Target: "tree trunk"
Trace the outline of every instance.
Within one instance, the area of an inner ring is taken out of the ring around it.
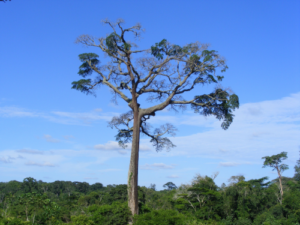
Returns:
[[[282,204],[283,196],[283,192],[282,181],[280,171],[278,167],[277,170],[279,177],[280,189],[281,199],[280,204]]]
[[[140,130],[141,118],[140,118],[138,110],[134,110],[134,120],[133,129],[132,142],[131,155],[129,168],[128,177],[128,205],[133,216],[138,213],[138,170],[139,150]]]

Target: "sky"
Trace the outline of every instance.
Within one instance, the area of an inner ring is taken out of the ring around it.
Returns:
[[[47,182],[59,180],[109,184],[126,184],[129,164],[130,148],[124,149],[120,148],[115,140],[116,130],[107,126],[112,117],[128,111],[128,106],[118,98],[118,105],[114,104],[109,89],[103,86],[96,91],[96,97],[84,94],[71,88],[71,82],[81,79],[77,74],[80,63],[78,55],[82,53],[93,52],[99,55],[101,63],[108,61],[99,49],[75,44],[76,38],[83,34],[104,37],[112,32],[111,28],[100,23],[104,19],[115,21],[121,17],[125,22],[124,27],[130,27],[139,22],[145,30],[137,43],[141,49],[146,49],[163,39],[175,44],[182,45],[198,41],[210,44],[209,49],[213,49],[226,58],[229,69],[224,74],[222,86],[231,88],[240,98],[240,107],[235,112],[234,120],[229,129],[225,131],[220,126],[221,122],[212,117],[205,117],[194,113],[191,108],[177,113],[165,110],[157,113],[150,121],[153,128],[167,122],[172,123],[178,130],[176,136],[170,139],[177,146],[169,151],[156,152],[146,136],[141,137],[139,168],[139,185],[147,187],[155,183],[158,190],[162,190],[164,184],[171,181],[178,186],[189,183],[198,174],[209,177],[218,172],[215,182],[219,185],[226,183],[231,176],[242,175],[248,180],[268,176],[270,180],[278,177],[271,168],[262,168],[263,162],[262,157],[274,155],[284,151],[288,152],[288,159],[284,161],[291,168],[282,174],[288,177],[294,176],[294,166],[299,158],[300,144],[300,4],[299,0],[279,1],[230,1],[213,0],[209,1],[195,0],[183,1],[136,1],[105,1],[85,0],[61,1],[55,0],[33,1],[12,0],[0,3],[1,24],[0,50],[0,183],[12,180],[22,181],[26,176]],[[210,93],[216,86],[212,85],[203,88],[199,86],[191,95],[199,93]],[[141,106],[150,104],[142,100]]]

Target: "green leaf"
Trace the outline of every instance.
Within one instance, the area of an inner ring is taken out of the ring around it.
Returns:
[[[84,63],[79,67],[79,72],[77,73],[81,76],[85,77],[92,74],[93,70],[92,70],[91,66],[94,67],[99,64],[100,61],[96,58],[100,57],[97,54],[93,53],[82,53],[84,54],[80,54],[79,57],[80,61]]]
[[[72,89],[75,89],[87,94],[92,94],[91,90],[90,90],[89,86],[91,86],[91,79],[80,79],[82,80],[72,82]]]
[[[214,76],[209,74],[208,77],[209,78],[208,81],[209,83],[214,82],[214,83],[218,83],[218,82],[214,77]]]
[[[228,129],[233,120],[234,114],[233,116],[232,111],[239,107],[239,100],[237,95],[233,94],[234,95],[229,95],[226,91],[219,88],[214,92],[208,95],[205,95],[195,96],[195,103],[201,104],[203,105],[191,104],[192,109],[194,109],[194,112],[206,116],[213,115],[218,119],[223,121],[221,125],[221,126],[224,130]]]
[[[160,42],[155,44],[155,46],[151,46],[151,54],[155,57],[160,60],[163,59],[163,54],[161,53],[166,53],[166,49],[165,49],[167,44],[167,40],[165,39],[164,39]]]
[[[121,42],[121,38],[120,37],[117,33],[114,32],[112,33],[106,38],[106,42],[105,43],[108,49],[108,53],[109,55],[114,54],[116,54],[118,49],[117,46],[117,44]]]

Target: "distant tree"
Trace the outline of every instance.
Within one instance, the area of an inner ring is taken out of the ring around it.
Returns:
[[[109,204],[112,204],[112,202],[117,202],[115,201],[122,202],[126,201],[128,200],[127,191],[127,185],[123,184],[119,185],[117,185],[109,191],[109,198],[107,199],[109,202]]]
[[[97,47],[109,57],[110,63],[100,66],[99,56],[94,53],[79,54],[79,59],[82,63],[77,73],[85,79],[72,82],[72,88],[88,94],[95,94],[94,90],[101,85],[107,85],[114,94],[114,102],[118,96],[128,104],[130,111],[112,119],[109,125],[119,131],[115,138],[123,148],[131,141],[131,155],[128,176],[128,204],[133,215],[138,213],[138,169],[140,134],[146,135],[157,151],[164,149],[169,149],[176,146],[164,135],[175,135],[176,128],[170,124],[166,124],[158,128],[151,130],[148,120],[158,112],[167,108],[180,111],[188,106],[196,113],[206,116],[211,115],[224,122],[220,125],[224,130],[228,129],[233,120],[233,110],[239,107],[239,100],[237,95],[219,85],[224,77],[215,73],[224,72],[228,68],[223,57],[214,50],[208,50],[208,45],[197,42],[181,46],[170,43],[165,39],[145,50],[133,50],[138,46],[134,43],[127,40],[127,33],[133,34],[136,38],[140,37],[141,29],[140,23],[125,30],[122,26],[123,20],[118,20],[115,24],[105,19],[104,23],[111,26],[113,32],[105,38],[97,38],[87,35],[80,35],[75,42],[88,46]],[[213,83],[217,84],[216,88],[210,94],[202,94],[198,88],[198,94],[186,101],[183,95],[201,85]],[[139,98],[144,97],[151,102],[159,101],[158,104],[145,108],[141,108]],[[98,75],[94,81],[85,78],[94,72]],[[120,28],[120,33],[115,29]]]
[[[31,177],[26,177],[28,178],[24,178],[23,182],[21,187],[22,187],[23,192],[26,193],[37,192],[38,190],[38,184],[37,180]]]
[[[54,181],[52,184],[51,182],[50,189],[52,193],[53,191],[54,195],[55,193],[57,197],[62,193],[65,191],[65,181],[61,181],[57,180],[58,181]]]
[[[299,160],[297,160],[296,164],[294,168],[295,168],[295,172],[294,179],[299,182],[300,182],[300,157]]]
[[[76,191],[86,194],[88,192],[90,184],[89,186],[89,183],[85,182],[80,182],[76,181],[74,182],[73,183],[76,189]]]
[[[207,220],[211,218],[213,214],[216,214],[216,210],[219,206],[220,198],[220,193],[216,190],[219,190],[213,179],[207,176],[202,176],[197,174],[194,178],[191,184],[184,185],[184,184],[179,187],[176,191],[174,196],[175,202],[175,207],[179,210],[183,212],[187,209],[192,209],[195,213],[199,215],[201,219],[205,219]]]
[[[102,183],[98,183],[97,181],[97,183],[90,185],[90,191],[97,191],[103,189],[103,184]]]
[[[280,200],[280,204],[282,204],[283,196],[282,176],[282,174],[285,170],[289,169],[288,165],[284,164],[281,164],[282,161],[286,159],[287,159],[287,152],[281,152],[280,154],[269,156],[262,157],[262,159],[265,159],[264,163],[263,168],[268,167],[274,168],[273,169],[273,171],[276,170],[278,174],[279,181],[280,187],[280,193],[281,197]]]
[[[232,185],[245,180],[245,177],[242,175],[238,175],[236,176],[232,176],[228,179],[228,183],[229,181],[231,186]]]
[[[6,183],[4,183],[4,185],[0,188],[2,189],[1,192],[4,193],[10,193],[14,194],[18,192],[22,192],[24,191],[23,188],[23,183],[15,180],[11,180],[13,181],[10,181]]]
[[[163,185],[163,187],[169,189],[167,190],[172,190],[177,188],[177,186],[172,182],[167,182],[167,183]]]
[[[149,187],[149,189],[151,189],[155,191],[156,191],[156,184],[152,184],[152,182]]]

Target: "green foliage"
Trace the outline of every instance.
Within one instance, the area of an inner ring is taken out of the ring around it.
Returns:
[[[72,89],[75,89],[87,94],[91,94],[92,93],[89,87],[91,86],[91,79],[80,79],[82,80],[72,82]]]
[[[21,187],[26,193],[30,192],[34,192],[38,191],[38,184],[37,180],[31,177],[28,177],[24,179],[22,185],[22,187]]]
[[[89,217],[86,215],[80,215],[76,216],[72,216],[71,218],[72,224],[77,225],[93,225],[95,224],[93,220]]]
[[[165,225],[182,225],[186,219],[187,218],[183,215],[174,210],[154,210],[150,212],[140,215],[135,215],[134,218],[134,225],[158,225],[156,224]]]
[[[79,72],[77,73],[81,76],[85,77],[92,74],[93,70],[92,68],[96,68],[100,61],[96,58],[100,57],[97,54],[93,53],[84,53],[79,55],[79,60],[84,63],[79,67]]]
[[[107,51],[108,54],[111,55],[116,55],[118,52],[118,50],[124,52],[126,52],[130,50],[131,49],[131,45],[130,44],[126,42],[121,45],[118,44],[122,43],[121,38],[117,33],[114,32],[107,36],[105,44],[106,44],[108,50]]]
[[[106,205],[98,206],[94,205],[89,207],[88,210],[92,215],[91,217],[92,221],[96,224],[111,225],[109,224],[120,225],[124,225],[128,223],[129,217],[131,214],[128,207],[127,203],[125,203],[113,202],[112,205]]]
[[[194,111],[196,113],[198,113],[205,116],[213,115],[218,119],[223,121],[221,125],[221,126],[224,130],[228,129],[233,120],[234,115],[233,115],[232,111],[233,111],[237,108],[239,108],[239,99],[237,95],[233,94],[231,95],[226,91],[219,88],[220,89],[217,89],[212,93],[208,95],[203,95],[195,96],[195,103],[197,104],[192,104],[191,107]]]
[[[281,152],[280,154],[269,156],[262,157],[262,159],[265,159],[263,166],[263,168],[268,167],[274,168],[273,169],[273,170],[277,169],[281,172],[282,172],[288,169],[288,165],[284,164],[280,164],[282,161],[283,160],[287,159],[287,152]]]
[[[259,225],[263,224],[280,225],[300,224],[300,187],[298,182],[292,178],[282,177],[282,183],[285,188],[284,198],[282,204],[278,204],[278,192],[277,179],[269,182],[267,176],[258,179],[246,180],[244,176],[231,176],[229,186],[218,187],[211,177],[197,175],[191,183],[177,187],[173,182],[167,182],[164,186],[167,190],[157,191],[154,184],[149,187],[138,187],[139,215],[134,216],[134,224],[162,224],[201,225],[207,224],[214,225],[245,225],[250,224]],[[57,181],[49,183],[37,181],[33,178],[22,182],[12,181],[0,184],[0,224],[39,224],[43,225],[60,224],[92,225],[101,224],[122,224],[127,225],[131,215],[127,204],[127,185],[108,185],[104,187],[101,183],[90,185],[84,182]],[[8,191],[7,187],[12,187],[12,192]],[[25,192],[29,190],[38,190],[34,192]]]
[[[2,220],[0,220],[0,225],[29,225],[32,223],[29,221],[22,221],[21,219],[13,217],[8,217],[10,218],[6,218]]]
[[[167,182],[167,183],[163,185],[163,187],[169,189],[167,190],[172,190],[177,189],[177,186],[172,182]]]
[[[106,41],[106,45],[108,49],[108,52],[106,52],[110,55],[113,55],[117,53],[118,49],[118,43],[122,42],[121,41],[121,39],[119,35],[114,32],[112,33],[108,36],[107,35]]]
[[[155,43],[155,46],[151,46],[151,54],[158,59],[161,60],[163,59],[163,53],[166,52],[167,40],[165,39],[164,38],[161,42],[157,43]]]
[[[102,189],[103,189],[103,184],[102,183],[98,183],[97,181],[97,183],[90,185],[89,188],[90,191],[98,191]]]
[[[294,179],[300,183],[300,159],[298,160],[297,161],[297,162],[294,168],[295,170],[295,172]]]

